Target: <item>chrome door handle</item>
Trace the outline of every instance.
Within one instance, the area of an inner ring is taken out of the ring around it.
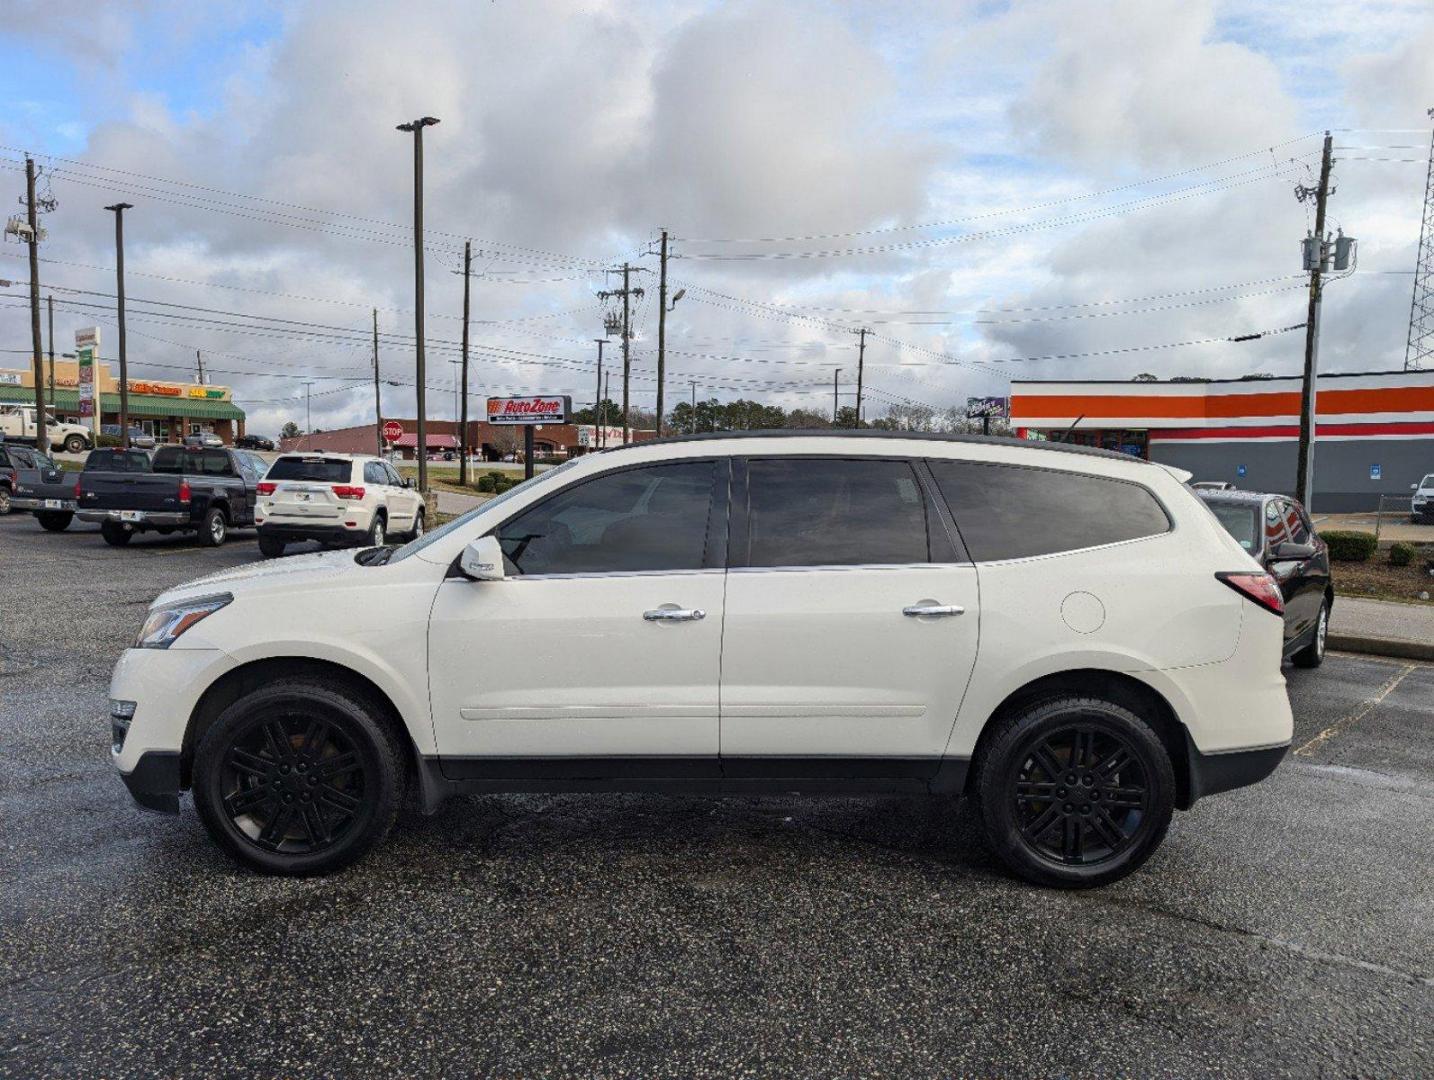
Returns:
[[[685,609],[664,607],[645,611],[642,618],[647,621],[698,621],[705,618],[705,611],[701,609]]]
[[[957,605],[926,605],[919,604],[902,608],[902,614],[911,617],[946,617],[964,614],[965,607]]]

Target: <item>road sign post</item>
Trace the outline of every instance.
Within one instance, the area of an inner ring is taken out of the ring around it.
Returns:
[[[522,426],[524,430],[524,464],[525,480],[534,476],[534,427],[546,424],[566,424],[571,413],[571,398],[564,395],[541,395],[523,397],[487,398],[487,423],[497,426]]]
[[[101,393],[99,388],[98,359],[100,340],[100,331],[98,327],[77,330],[75,336],[78,373],[78,404],[80,417],[89,423],[92,429],[92,444],[98,446],[101,429]],[[44,417],[37,417],[37,423],[44,423]],[[121,438],[128,434],[122,431]]]

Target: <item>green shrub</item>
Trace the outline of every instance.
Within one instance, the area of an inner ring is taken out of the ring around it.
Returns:
[[[1328,544],[1330,558],[1335,561],[1356,562],[1366,562],[1376,550],[1376,540],[1373,534],[1355,531],[1335,530],[1319,534]]]
[[[1389,562],[1395,566],[1408,566],[1412,562],[1415,550],[1412,544],[1397,542],[1391,545],[1389,552]]]
[[[478,491],[485,493],[494,493],[496,489],[494,475],[490,473],[482,476],[478,477],[476,485]]]
[[[121,438],[117,435],[113,435],[102,433],[95,438],[95,445],[98,447],[120,447],[122,444]]]

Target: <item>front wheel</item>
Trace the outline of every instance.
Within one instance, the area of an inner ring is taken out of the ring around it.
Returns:
[[[375,513],[366,538],[366,546],[375,547],[384,546],[386,542],[386,520],[381,513]]]
[[[213,839],[237,859],[268,874],[311,875],[332,872],[357,861],[389,831],[401,801],[404,771],[400,747],[372,704],[343,685],[319,680],[281,680],[257,690],[228,707],[202,737],[194,759],[193,788],[196,809]]]
[[[1126,707],[1108,700],[1075,696],[1041,701],[1000,722],[977,762],[978,803],[988,839],[997,855],[1017,874],[1037,884],[1070,888],[1092,887],[1114,882],[1138,869],[1161,842],[1172,817],[1175,795],[1174,772],[1168,753],[1150,726]]]
[[[62,511],[38,511],[35,515],[41,527],[47,531],[54,532],[64,531],[71,523],[74,513]]]
[[[101,526],[101,534],[105,542],[111,546],[120,547],[127,545],[134,535],[132,531],[119,524],[111,522],[103,522]]]
[[[218,507],[210,507],[205,514],[199,530],[199,539],[202,546],[217,547],[222,545],[227,537],[227,519],[223,510]]]
[[[72,454],[77,454],[85,450],[87,446],[86,440],[82,436],[76,435],[70,435],[65,439],[64,446],[65,451]]]
[[[1330,607],[1326,599],[1322,604],[1318,615],[1313,638],[1307,646],[1295,653],[1291,658],[1294,665],[1299,668],[1310,669],[1319,667],[1322,663],[1325,655]]]

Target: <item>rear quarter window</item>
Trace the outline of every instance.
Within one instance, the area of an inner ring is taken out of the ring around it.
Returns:
[[[985,562],[1066,552],[1163,534],[1171,529],[1171,521],[1155,496],[1140,484],[1119,479],[1026,466],[935,459],[928,463],[974,562]]]
[[[113,449],[97,449],[88,454],[83,471],[128,472],[151,472],[151,461],[148,455],[142,451],[132,451]]]

